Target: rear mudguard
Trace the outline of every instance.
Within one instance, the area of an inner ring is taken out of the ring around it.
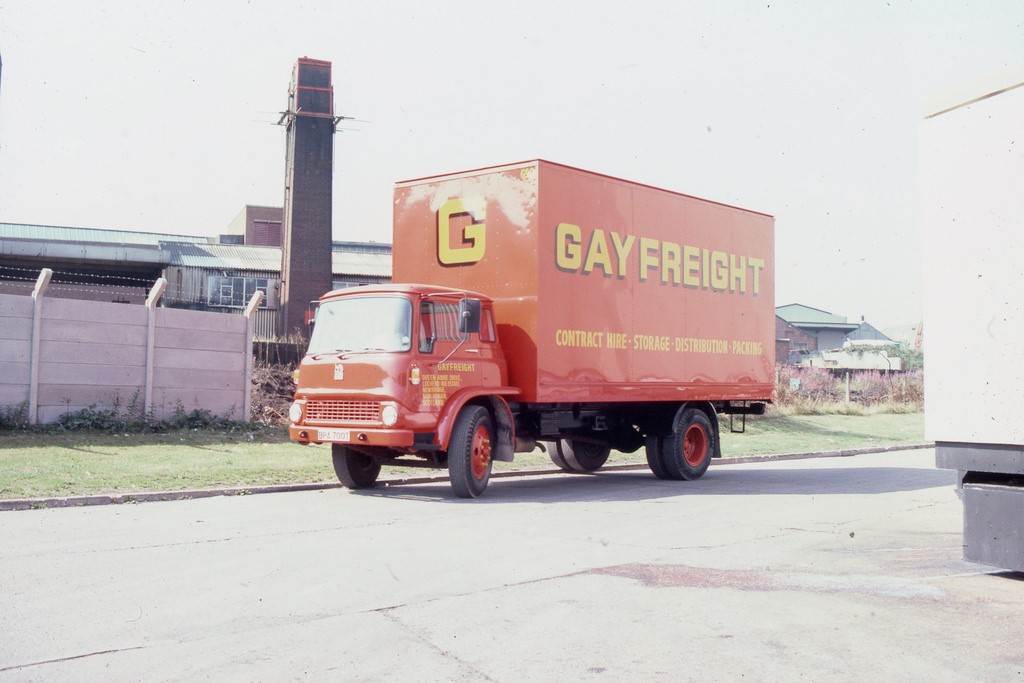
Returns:
[[[691,402],[681,406],[678,412],[680,413],[687,408],[691,407],[702,410],[707,416],[710,422],[713,432],[714,445],[712,458],[722,458],[721,448],[720,427],[718,418],[718,414],[713,404],[705,402]]]

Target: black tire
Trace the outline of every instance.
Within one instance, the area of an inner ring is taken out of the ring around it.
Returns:
[[[450,483],[456,496],[463,498],[475,498],[482,494],[488,485],[492,467],[491,451],[494,432],[490,415],[486,409],[480,406],[471,405],[464,408],[459,414],[454,425],[448,451],[448,464]]]
[[[698,480],[707,470],[714,452],[714,442],[715,434],[707,414],[697,408],[685,408],[679,413],[674,421],[672,435],[661,439],[661,448],[662,462],[670,479],[681,480]]]
[[[559,441],[551,442],[547,450],[549,457],[553,463],[555,465],[564,471],[571,472],[572,470],[569,464],[565,460],[559,447]]]
[[[554,444],[555,450],[566,464],[563,469],[573,472],[592,472],[598,470],[606,463],[611,451],[610,446],[581,441],[561,439]]]
[[[654,475],[660,479],[671,479],[664,464],[662,456],[662,438],[655,435],[647,435],[645,446],[647,460],[649,467]]]
[[[358,489],[371,487],[375,485],[381,469],[380,462],[369,456],[354,451],[342,444],[334,443],[332,447],[332,460],[336,475],[341,484],[350,489]]]

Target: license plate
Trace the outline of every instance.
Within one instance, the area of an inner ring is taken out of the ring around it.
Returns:
[[[350,430],[330,429],[318,429],[318,440],[323,441],[346,442],[350,442]]]

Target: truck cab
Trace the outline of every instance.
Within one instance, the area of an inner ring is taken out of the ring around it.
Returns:
[[[492,300],[479,294],[446,288],[414,285],[382,285],[332,291],[321,298],[307,353],[301,362],[295,398],[290,411],[290,439],[303,444],[331,443],[334,468],[340,481],[349,488],[373,486],[383,465],[448,468],[457,494],[475,498],[486,487],[493,459],[512,460],[513,427],[510,411],[502,396],[513,396],[518,392],[507,385],[507,364],[498,340]]]

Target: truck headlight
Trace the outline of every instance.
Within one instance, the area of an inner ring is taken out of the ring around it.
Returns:
[[[381,413],[381,417],[383,424],[389,427],[395,425],[398,419],[398,409],[393,405],[388,404],[388,405],[383,406]]]
[[[289,418],[292,423],[298,423],[301,421],[303,414],[303,406],[298,402],[293,402],[289,410]]]

